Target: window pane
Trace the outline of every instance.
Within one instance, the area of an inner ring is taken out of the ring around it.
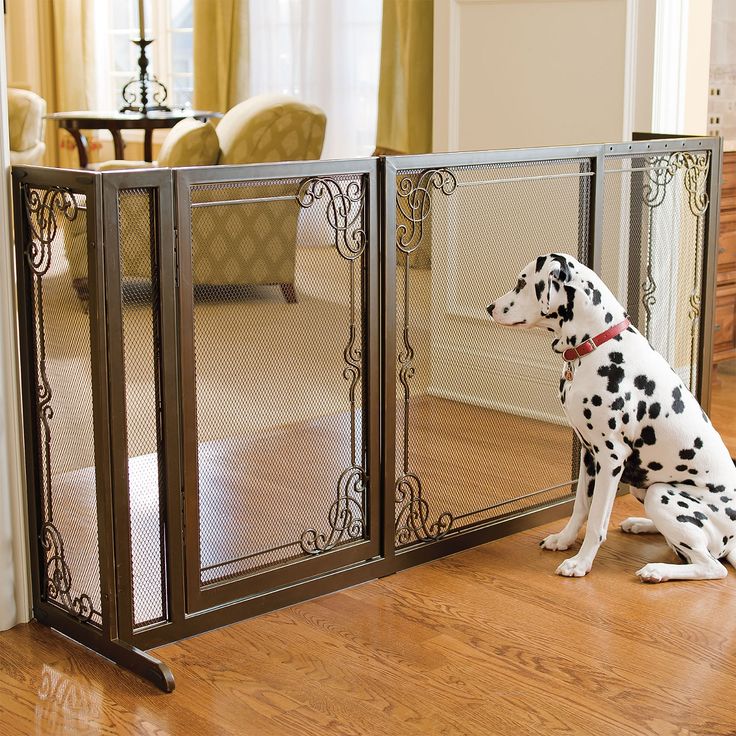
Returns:
[[[174,76],[171,100],[174,105],[178,107],[182,107],[191,106],[193,90],[193,82],[192,77],[180,76]]]
[[[134,16],[131,11],[132,4],[131,0],[119,0],[110,4],[110,25],[111,29],[130,29],[138,24],[137,11]]]
[[[120,35],[116,34],[111,36],[112,72],[128,72],[132,73],[132,71],[136,65],[137,49],[131,42],[127,35]]]
[[[172,29],[181,28],[187,28],[191,29],[193,26],[193,7],[192,0],[171,0],[171,25]]]
[[[172,74],[181,73],[193,73],[193,33],[180,31],[172,33],[171,50],[172,54],[171,65]]]

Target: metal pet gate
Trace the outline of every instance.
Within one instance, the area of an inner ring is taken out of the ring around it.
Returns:
[[[226,167],[95,172],[19,167],[13,169],[20,334],[35,617],[170,691],[174,677],[146,649],[425,561],[561,516],[569,510],[580,455],[556,399],[560,365],[543,334],[501,331],[487,320],[485,305],[512,285],[520,268],[543,251],[568,251],[600,272],[639,326],[708,406],[720,155],[718,140],[694,138],[589,146]]]

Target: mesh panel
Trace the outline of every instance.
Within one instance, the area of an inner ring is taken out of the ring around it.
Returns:
[[[679,152],[660,156],[612,157],[606,158],[604,231],[602,275],[620,301],[625,304],[632,320],[650,342],[668,361],[691,392],[697,389],[702,285],[703,250],[706,201],[704,197],[709,161],[707,154],[694,155]]]
[[[161,500],[164,489],[163,466],[159,456],[159,439],[158,408],[160,401],[160,378],[158,369],[159,321],[158,273],[153,253],[155,230],[151,207],[152,189],[132,189],[119,192],[118,204],[123,307],[122,312],[124,347],[130,513],[130,527],[134,628],[166,620],[165,539]]]
[[[364,181],[347,175],[328,179],[288,180],[192,186],[192,257],[199,491],[201,584],[238,576],[337,547],[364,538],[365,501],[362,402],[362,300]]]
[[[397,368],[396,543],[399,548],[569,497],[574,441],[559,402],[560,359],[551,350],[547,333],[501,330],[489,321],[485,306],[514,285],[519,271],[539,254],[555,250],[585,258],[590,177],[587,159],[559,162],[482,166],[433,172],[404,171],[397,174]]]
[[[41,574],[42,588],[47,600],[96,625],[101,624],[100,571],[99,567],[91,362],[90,321],[86,306],[87,288],[86,197],[60,189],[24,189],[26,209],[34,243],[26,245],[26,258],[33,276],[33,318],[36,339],[35,347],[40,464],[43,557]]]

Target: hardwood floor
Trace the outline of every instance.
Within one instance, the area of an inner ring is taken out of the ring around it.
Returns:
[[[731,453],[732,457],[736,457],[736,369],[733,365],[734,361],[729,361],[730,365],[722,364],[714,373],[712,387],[711,408],[710,415],[714,425],[719,431]]]
[[[536,544],[545,533],[558,529],[558,522],[378,580],[158,649],[157,653],[174,671],[178,688],[169,696],[51,631],[31,623],[0,634],[0,722],[2,735],[59,733],[277,735],[309,732],[346,735],[439,734],[546,734],[687,736],[736,734],[735,692],[736,574],[719,581],[669,583],[657,586],[642,584],[632,574],[643,562],[673,559],[659,536],[627,537],[613,527],[590,576],[580,580],[555,577],[554,568],[567,553],[543,552]],[[612,524],[642,508],[631,497],[618,499]]]

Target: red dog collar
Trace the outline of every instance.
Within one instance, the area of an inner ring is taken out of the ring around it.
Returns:
[[[581,358],[597,349],[601,345],[615,337],[625,330],[630,324],[629,319],[624,320],[592,338],[590,338],[575,348],[569,348],[564,351],[563,356],[564,360],[568,362]]]

